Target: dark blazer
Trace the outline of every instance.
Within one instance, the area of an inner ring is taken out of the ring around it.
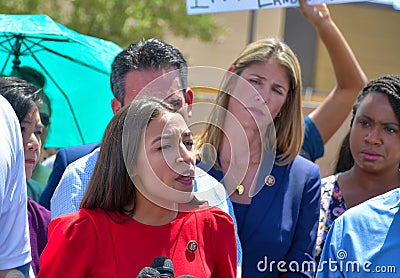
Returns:
[[[313,273],[308,271],[308,262],[313,263],[315,254],[320,202],[320,171],[317,165],[297,155],[294,161],[284,167],[274,165],[271,174],[275,179],[275,184],[271,186],[266,186],[264,180],[268,173],[261,171],[257,184],[263,188],[254,196],[250,205],[233,203],[238,226],[239,236],[242,245],[243,253],[242,276],[254,278],[261,277],[312,277]],[[214,168],[208,167],[208,173],[223,182],[222,172],[218,171]],[[280,268],[288,272],[278,272],[278,264],[281,260],[286,264]],[[201,163],[197,165],[206,170],[209,165]],[[299,272],[293,273],[288,266],[295,270],[298,264]],[[269,168],[264,165],[267,159],[264,159],[262,167]]]
[[[57,186],[66,168],[69,164],[86,155],[90,153],[100,145],[100,143],[91,143],[93,144],[88,144],[60,149],[57,153],[52,172],[50,176],[47,184],[40,198],[39,203],[50,211],[50,201]]]

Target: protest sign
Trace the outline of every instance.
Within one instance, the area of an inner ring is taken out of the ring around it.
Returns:
[[[283,8],[298,7],[299,5],[298,0],[187,0],[186,2],[188,14],[201,14],[210,13],[227,12],[245,10],[270,9],[273,8]],[[315,5],[324,3],[329,4],[336,4],[356,2],[366,2],[363,0],[308,0],[309,5]],[[388,2],[392,3],[399,2],[400,0],[373,0],[369,2],[372,2],[382,4],[388,4]]]

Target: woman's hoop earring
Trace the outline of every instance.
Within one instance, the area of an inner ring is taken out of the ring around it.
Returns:
[[[176,160],[176,163],[184,162],[184,159],[182,157],[178,157]]]

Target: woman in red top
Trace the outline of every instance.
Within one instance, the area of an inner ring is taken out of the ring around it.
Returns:
[[[196,277],[235,277],[237,265],[236,243],[233,222],[230,217],[218,208],[201,205],[193,195],[195,158],[193,148],[193,137],[182,116],[174,111],[172,107],[154,98],[148,98],[134,101],[116,114],[108,126],[104,135],[98,160],[91,180],[78,212],[59,217],[52,221],[49,228],[49,240],[41,258],[39,277],[136,277],[144,267],[149,267],[156,257],[165,256],[172,259],[176,277],[183,275],[192,275]]]

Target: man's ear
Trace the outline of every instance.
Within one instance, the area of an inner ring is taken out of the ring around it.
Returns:
[[[191,117],[192,115],[192,106],[194,99],[194,94],[191,88],[189,86],[186,90],[186,96],[185,100],[187,104],[187,109],[188,117]]]
[[[113,98],[111,103],[113,114],[114,112],[114,116],[122,107],[121,103],[115,98]]]
[[[194,96],[194,94],[191,88],[189,87],[187,87],[186,92],[186,98],[185,100],[188,105],[189,105],[193,104]]]

